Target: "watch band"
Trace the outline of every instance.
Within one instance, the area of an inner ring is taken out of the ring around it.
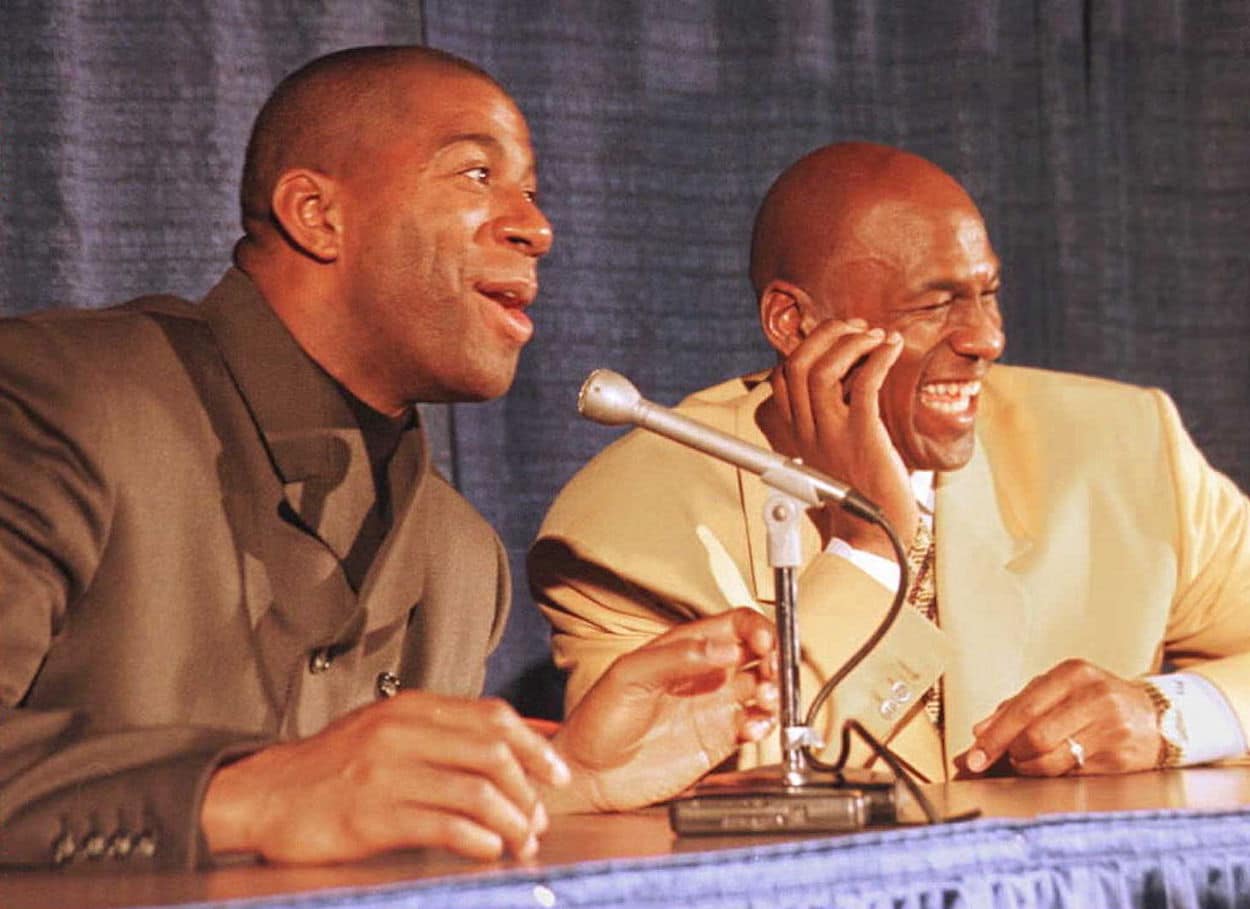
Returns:
[[[1139,683],[1149,698],[1155,711],[1156,725],[1160,735],[1161,744],[1156,760],[1155,768],[1167,768],[1180,766],[1183,760],[1183,748],[1177,740],[1178,736],[1176,709],[1170,698],[1150,681],[1143,680]]]

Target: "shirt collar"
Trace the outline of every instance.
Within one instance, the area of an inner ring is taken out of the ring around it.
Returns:
[[[931,516],[934,512],[935,500],[935,476],[932,470],[916,471],[910,474],[910,479],[913,495],[921,511]]]
[[[346,472],[341,445],[336,436],[361,429],[359,422],[340,385],[306,354],[245,273],[232,267],[203,301],[204,312],[228,368],[268,446],[276,468],[285,484],[318,477],[330,479]]]

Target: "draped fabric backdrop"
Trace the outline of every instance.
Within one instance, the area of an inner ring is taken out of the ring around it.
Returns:
[[[1191,431],[1215,464],[1250,486],[1250,5],[1241,0],[944,0],[759,3],[638,0],[563,2],[344,0],[340,2],[16,0],[0,11],[0,311],[14,313],[56,305],[95,306],[160,289],[198,297],[224,268],[237,230],[235,187],[249,121],[276,78],[317,53],[357,43],[421,41],[473,58],[507,85],[531,120],[539,157],[543,202],[558,235],[534,314],[539,329],[506,400],[430,413],[448,471],[499,530],[511,552],[517,591],[508,636],[492,664],[489,685],[535,713],[556,711],[558,683],[545,661],[547,631],[524,587],[524,552],[553,494],[614,433],[578,421],[573,402],[582,377],[597,365],[616,367],[660,402],[768,362],[745,275],[751,214],[776,172],[805,151],[833,139],[862,138],[898,144],[933,159],[956,175],[979,201],[1004,266],[1009,360],[1162,386],[1174,396]]]

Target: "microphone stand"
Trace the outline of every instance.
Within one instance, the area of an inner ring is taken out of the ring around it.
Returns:
[[[795,572],[801,561],[798,524],[802,504],[790,494],[775,490],[765,503],[763,517],[767,533],[768,560],[774,574],[775,602],[775,620],[779,638],[780,740],[782,759],[782,778],[787,786],[801,786],[810,782],[810,768],[806,756],[805,747],[822,747],[819,737],[812,728],[802,721],[800,691],[800,648],[797,625],[797,606],[798,596]]]
[[[908,578],[905,549],[877,506],[852,488],[773,451],[753,445],[644,399],[627,378],[604,368],[589,374],[578,395],[578,408],[584,417],[609,425],[631,423],[756,474],[775,491],[766,502],[763,518],[768,532],[769,561],[774,571],[776,613],[779,641],[781,767],[781,774],[764,770],[738,776],[736,784],[705,783],[695,787],[692,795],[670,802],[670,821],[676,833],[704,833],[850,830],[872,823],[898,823],[896,789],[900,783],[922,805],[929,820],[938,820],[935,812],[886,748],[852,717],[842,721],[841,752],[832,765],[814,753],[824,745],[811,725],[833,690],[884,638],[902,609]],[[801,564],[798,523],[804,505],[822,507],[833,504],[881,528],[889,536],[901,575],[892,605],[873,633],[816,694],[805,720],[800,719],[796,568]],[[845,771],[852,731],[858,733],[898,776],[889,779],[868,771]]]
[[[695,786],[691,794],[669,803],[670,824],[679,835],[757,832],[823,832],[856,830],[872,824],[898,824],[897,780],[863,770],[850,782],[841,767],[815,767],[807,749],[824,748],[820,735],[810,724],[814,714],[803,719],[800,692],[800,644],[797,619],[798,598],[796,570],[802,564],[799,525],[805,503],[771,481],[767,471],[760,476],[775,489],[764,504],[763,517],[767,535],[768,561],[774,572],[775,610],[779,657],[779,731],[782,760],[780,768],[762,768],[735,776],[733,784],[705,783]]]

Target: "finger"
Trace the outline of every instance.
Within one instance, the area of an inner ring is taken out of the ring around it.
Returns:
[[[1006,751],[1013,765],[1032,761],[1050,755],[1058,749],[1069,750],[1066,741],[1068,737],[1082,730],[1086,725],[1086,718],[1079,699],[1069,695],[1035,718],[1008,743]]]
[[[749,670],[737,673],[733,681],[734,697],[744,708],[756,707],[767,712],[775,712],[779,704],[779,688],[773,681],[761,681],[754,672]]]
[[[862,420],[874,422],[880,419],[879,410],[879,395],[886,376],[897,361],[903,349],[902,339],[898,332],[892,331],[884,334],[881,342],[869,354],[861,366],[857,369],[850,387],[851,416],[853,420],[858,416]]]
[[[1019,774],[1029,776],[1048,776],[1071,775],[1083,773],[1088,761],[1085,752],[1085,746],[1078,735],[1062,737],[1056,746],[1045,751],[1036,753],[1029,757],[1018,759],[1012,755],[1010,759],[1011,766]],[[1082,755],[1078,761],[1078,754]]]
[[[374,851],[399,848],[428,847],[440,847],[475,861],[490,861],[501,857],[506,845],[503,836],[461,815],[422,807],[409,807],[404,810],[395,811],[379,821],[388,828],[388,833],[395,841],[381,844]],[[530,858],[536,850],[536,843],[528,853],[518,854],[518,858]]]
[[[746,608],[737,608],[724,614],[735,637],[744,644],[746,660],[759,660],[758,670],[765,678],[774,674],[774,664],[772,658],[776,653],[777,642],[774,622],[754,610]]]
[[[393,799],[374,804],[356,804],[340,824],[303,824],[296,822],[283,825],[258,845],[258,850],[268,861],[278,863],[340,862],[357,860],[390,850],[410,848],[444,848],[471,859],[482,861],[498,859],[503,854],[506,844],[502,836],[464,816],[418,805],[397,804]]]
[[[643,646],[642,650],[654,649],[681,640],[705,641],[710,649],[708,655],[709,659],[720,660],[724,666],[757,662],[763,667],[775,651],[775,627],[772,621],[757,611],[746,607],[738,607],[719,614],[676,626]],[[771,665],[762,670],[771,674]]]
[[[999,703],[990,714],[978,722],[972,727],[974,735],[979,735],[983,729],[988,728],[997,718],[1012,699],[1008,699]]]
[[[791,425],[798,436],[806,442],[813,441],[812,371],[833,346],[846,336],[859,336],[863,334],[864,328],[837,320],[827,320],[816,327],[808,337],[786,359],[779,367],[784,374],[787,393],[788,413]],[[853,358],[843,364],[842,368],[832,380],[826,375],[820,381],[824,382],[839,381],[846,369],[854,362]]]
[[[616,661],[609,669],[616,683],[624,685],[629,693],[651,699],[657,690],[679,695],[690,695],[706,693],[724,685],[729,680],[731,670],[742,659],[742,649],[732,637],[677,637],[663,642],[654,642]]]
[[[514,801],[503,793],[490,777],[443,767],[418,765],[407,767],[391,787],[400,801],[410,808],[431,809],[468,818],[476,826],[498,835],[515,856],[531,855],[536,850],[538,829],[534,826],[535,811],[522,812]]]
[[[567,783],[570,776],[568,767],[548,740],[529,727],[521,717],[505,702],[496,698],[469,700],[432,695],[448,703],[443,709],[436,710],[439,720],[447,729],[471,731],[491,742],[501,742],[527,773],[546,783],[559,786]]]
[[[848,412],[849,394],[856,383],[859,371],[873,352],[884,342],[885,334],[879,329],[873,329],[864,333],[843,336],[812,365],[808,372],[809,396],[814,419],[818,431],[833,418],[836,431]]]
[[[738,738],[739,743],[758,742],[776,729],[776,715],[752,708],[744,711],[739,727]]]
[[[512,749],[486,732],[438,731],[421,737],[427,740],[405,752],[395,748],[395,759],[389,764],[394,770],[389,786],[394,798],[454,810],[499,833],[514,853],[525,852],[527,841],[537,833],[536,822],[541,816],[538,792]]]
[[[769,379],[772,391],[772,396],[778,412],[790,422],[792,412],[790,398],[784,368],[784,363],[780,363],[771,371]]]
[[[449,771],[465,771],[488,780],[512,804],[528,826],[536,815],[539,800],[533,777],[559,786],[568,779],[568,769],[561,758],[548,756],[554,753],[551,744],[530,730],[509,706],[498,700],[464,700],[414,691],[410,699],[393,698],[395,719],[373,733],[372,745],[392,757],[402,766],[434,765]],[[564,777],[559,782],[557,768],[563,768]]]
[[[967,768],[973,772],[981,772],[994,764],[1007,750],[1009,746],[1033,721],[1047,712],[1063,698],[1067,686],[1050,672],[1031,681],[1019,694],[1005,702],[976,736],[972,747],[967,753]]]

